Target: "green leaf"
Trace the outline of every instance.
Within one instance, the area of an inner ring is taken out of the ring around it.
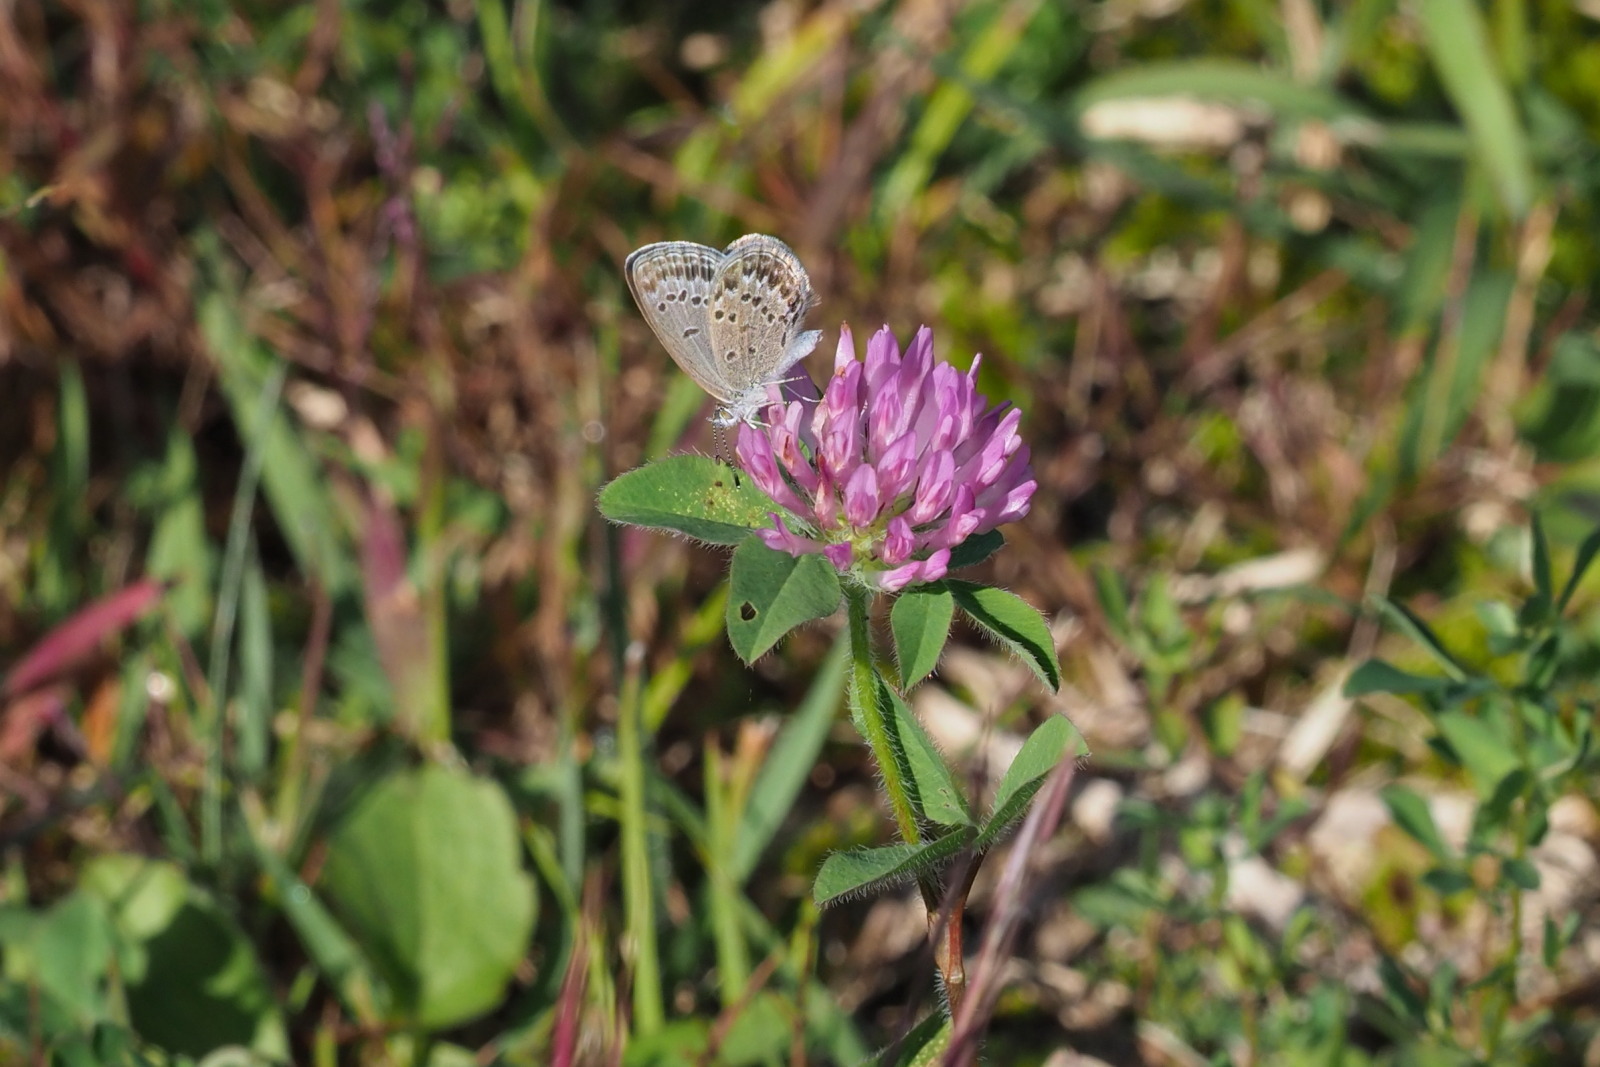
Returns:
[[[242,303],[220,291],[207,294],[200,303],[197,316],[202,335],[215,360],[222,393],[227,400],[240,437],[248,449],[260,451],[262,491],[278,527],[303,570],[317,578],[334,597],[349,588],[355,576],[344,548],[344,538],[334,519],[341,512],[333,504],[320,463],[308,447],[305,434],[277,404],[265,409],[260,399],[278,363],[258,338],[248,333],[238,311]]]
[[[82,886],[103,901],[123,947],[119,953],[129,1021],[142,1038],[172,1053],[200,1058],[224,1046],[242,1045],[268,1059],[286,1061],[290,1053],[276,994],[250,942],[233,918],[208,894],[190,882],[176,865],[127,854],[108,854],[91,859],[82,876]]]
[[[30,959],[23,963],[43,991],[51,995],[57,1004],[70,1013],[77,1025],[89,1028],[106,1014],[105,980],[111,969],[113,950],[113,931],[101,900],[79,889],[58,901],[38,917],[31,931]]]
[[[948,1046],[952,1028],[951,1018],[945,1012],[933,1011],[920,1022],[896,1044],[886,1047],[864,1062],[858,1067],[933,1067]]]
[[[1527,891],[1536,891],[1541,883],[1541,877],[1536,867],[1528,860],[1516,858],[1506,858],[1501,865],[1501,873],[1503,880],[1520,889]]]
[[[942,585],[952,593],[957,604],[982,628],[998,639],[1026,662],[1038,677],[1054,692],[1060,685],[1060,670],[1051,633],[1040,613],[1014,594],[1004,590],[962,581],[946,580]]]
[[[1384,788],[1380,795],[1395,821],[1401,829],[1420,843],[1440,862],[1450,862],[1453,858],[1449,848],[1435,823],[1425,800],[1409,789],[1398,785],[1391,785]]]
[[[1106,100],[1169,96],[1181,96],[1241,104],[1262,104],[1282,118],[1335,120],[1366,118],[1360,108],[1336,94],[1301,82],[1287,74],[1270,71],[1254,63],[1237,60],[1208,58],[1141,63],[1091,81],[1072,101],[1076,110]]]
[[[826,906],[848,896],[863,896],[874,890],[907,882],[941,867],[956,856],[972,842],[973,834],[970,829],[956,829],[941,837],[918,844],[901,843],[885,846],[834,853],[825,860],[813,885],[813,897],[818,906]]]
[[[790,1051],[794,1038],[797,1005],[791,994],[786,993],[764,992],[746,1000],[733,1017],[726,1025],[715,1062],[733,1067],[740,1065],[751,1067],[782,1062]],[[725,1014],[719,1021],[719,1026],[728,1018]],[[707,1058],[701,1057],[695,1062],[704,1063]]]
[[[771,526],[770,514],[782,510],[742,472],[704,456],[675,454],[619,476],[602,489],[597,502],[601,513],[612,522],[674,531],[707,543],[730,545],[741,543],[752,530]]]
[[[934,670],[948,636],[954,613],[954,598],[948,590],[935,585],[920,588],[901,594],[895,601],[891,611],[891,626],[901,687],[909,689]]]
[[[310,960],[332,988],[351,1015],[367,1025],[380,1022],[372,1008],[373,979],[365,960],[350,937],[334,918],[318,895],[312,892],[273,848],[256,840],[254,852],[275,903],[294,932]]]
[[[1525,671],[1525,685],[1529,691],[1544,692],[1549,688],[1561,663],[1561,640],[1559,632],[1551,632],[1546,635],[1528,655]]]
[[[947,570],[952,571],[975,565],[986,559],[998,551],[1005,544],[1003,536],[998,530],[993,530],[975,535],[952,548]]]
[[[1351,673],[1342,689],[1345,697],[1354,698],[1374,693],[1414,694],[1434,695],[1448,690],[1452,684],[1448,679],[1412,674],[1382,660],[1374,659],[1363,662]]]
[[[1482,848],[1507,826],[1515,802],[1523,797],[1533,780],[1525,768],[1518,767],[1503,777],[1486,800],[1477,805],[1469,838],[1469,847]]]
[[[1425,1000],[1416,992],[1409,977],[1392,957],[1385,955],[1379,961],[1380,979],[1392,1005],[1416,1022],[1425,1025],[1427,1012]]]
[[[997,788],[991,812],[981,831],[978,846],[984,850],[993,844],[1026,813],[1029,804],[1048,776],[1070,752],[1075,756],[1088,754],[1080,733],[1064,715],[1054,714],[1034,730],[1011,763]]]
[[[372,787],[335,829],[329,843],[322,884],[358,942],[391,989],[400,1018],[409,1026],[432,1030],[460,1024],[497,1006],[527,946],[536,909],[532,881],[522,870],[516,818],[508,799],[495,783],[437,765],[393,773]]]
[[[1582,921],[1582,916],[1576,911],[1570,911],[1563,918],[1559,926],[1548,915],[1545,920],[1541,954],[1546,966],[1551,969],[1555,968],[1562,951],[1572,943]]]
[[[1132,632],[1127,596],[1119,577],[1113,570],[1097,562],[1090,568],[1099,602],[1108,626],[1117,637],[1125,642],[1129,640]]]
[[[1531,527],[1532,550],[1531,555],[1532,574],[1538,596],[1548,605],[1553,599],[1553,581],[1549,542],[1539,515],[1536,511],[1532,516]]]
[[[1433,1012],[1441,1018],[1448,1018],[1456,1000],[1459,975],[1454,965],[1445,959],[1437,965],[1428,982],[1428,1002]]]
[[[917,793],[912,802],[924,818],[944,826],[971,826],[972,819],[965,794],[953,772],[906,702],[879,677],[880,702],[886,702],[893,707],[894,740],[904,760],[908,781]]]
[[[1036,3],[995,5],[985,27],[972,26],[961,36],[962,52],[956,77],[939,78],[920,108],[921,115],[904,149],[896,154],[895,162],[879,185],[877,212],[880,221],[903,218],[920,201],[941,157],[958,134],[968,126],[967,119],[976,102],[970,86],[989,84],[1020,46],[1026,51],[1027,29],[1037,8]]]
[[[1423,646],[1453,680],[1460,681],[1467,679],[1467,672],[1446,648],[1438,637],[1426,623],[1401,604],[1386,597],[1373,596],[1373,602],[1385,619],[1398,630]]]
[[[734,552],[730,569],[730,593],[726,612],[727,632],[735,652],[749,664],[771,649],[787,632],[806,622],[829,615],[837,609],[842,595],[836,570],[820,553],[797,557],[768,548],[754,536],[748,536]]]
[[[1568,579],[1556,604],[1557,612],[1564,612],[1576,590],[1583,576],[1595,558],[1600,552],[1600,529],[1596,529],[1589,534],[1580,545],[1576,555],[1572,572]]]
[[[1474,0],[1421,0],[1417,11],[1423,30],[1424,43],[1448,96],[1466,124],[1476,155],[1485,167],[1504,207],[1514,216],[1521,216],[1532,200],[1534,177],[1525,134],[1487,36],[1480,11]]]
[[[1447,897],[1474,889],[1475,884],[1468,872],[1452,867],[1436,867],[1424,873],[1420,881],[1442,897]]]
[[[1494,729],[1482,720],[1457,710],[1444,710],[1435,715],[1436,725],[1471,777],[1481,797],[1490,797],[1504,778],[1519,766],[1511,738]]]

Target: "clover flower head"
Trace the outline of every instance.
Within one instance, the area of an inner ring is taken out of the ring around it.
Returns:
[[[766,424],[739,426],[735,453],[745,472],[788,514],[772,512],[773,527],[757,531],[764,544],[795,556],[821,552],[838,571],[887,592],[943,578],[953,549],[967,539],[1026,515],[1036,486],[1027,448],[1018,434],[1021,411],[1009,405],[992,406],[976,388],[977,358],[967,374],[934,359],[932,332],[924,325],[903,354],[887,326],[868,340],[865,361],[858,359],[849,326],[841,328],[833,375],[820,398],[777,401],[765,410]]]

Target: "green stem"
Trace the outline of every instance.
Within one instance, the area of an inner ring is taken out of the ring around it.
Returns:
[[[705,745],[705,793],[707,838],[706,861],[712,930],[717,961],[717,976],[723,1008],[732,1009],[743,998],[751,973],[751,966],[738,915],[739,888],[730,875],[728,863],[737,829],[736,813],[740,808],[738,789],[727,780],[720,743],[709,738]]]
[[[642,651],[630,650],[620,701],[617,734],[618,755],[621,772],[619,787],[625,922],[633,953],[633,1031],[640,1036],[652,1035],[664,1025],[663,998],[656,935],[655,907],[649,862],[646,793],[645,741],[640,720],[642,700]]]
[[[921,843],[922,837],[904,780],[898,749],[891,736],[887,713],[880,689],[881,680],[873,653],[869,617],[870,593],[860,588],[847,588],[845,594],[848,610],[852,663],[850,689],[856,713],[858,727],[868,742],[883,778],[883,784],[902,837],[908,844]]]
[[[1490,1062],[1498,1056],[1511,1006],[1516,1000],[1518,969],[1522,951],[1523,892],[1518,884],[1513,882],[1508,890],[1510,899],[1509,936],[1504,961],[1506,966],[1504,976],[1495,991],[1495,998],[1489,1016],[1484,1046]],[[1510,813],[1510,828],[1513,845],[1513,858],[1521,863],[1526,859],[1529,828],[1529,806],[1533,798],[1526,792]],[[1509,696],[1513,743],[1521,767],[1531,771],[1533,767],[1520,695],[1514,691]],[[1530,793],[1538,788],[1535,775],[1529,788]]]

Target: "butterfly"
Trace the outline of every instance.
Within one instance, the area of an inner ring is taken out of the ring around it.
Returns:
[[[628,255],[624,267],[627,283],[647,322],[678,366],[721,404],[712,421],[720,428],[757,420],[759,412],[770,403],[769,386],[783,382],[788,371],[816,347],[822,332],[802,330],[804,318],[817,301],[803,265],[786,244],[771,236],[754,234],[741,237],[722,251],[692,242],[672,241],[647,245]]]

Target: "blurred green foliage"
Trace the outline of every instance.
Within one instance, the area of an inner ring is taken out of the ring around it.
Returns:
[[[620,261],[645,241],[772,232],[795,246],[823,297],[816,326],[934,325],[942,356],[984,355],[982,388],[1022,406],[1041,491],[983,573],[1052,617],[1064,696],[1048,700],[1023,664],[964,629],[911,709],[980,785],[969,737],[1012,743],[1065,707],[1091,743],[1071,821],[1039,859],[1021,944],[991,1034],[991,1061],[1033,1065],[1067,1048],[1113,1063],[1574,1064],[1594,1056],[1596,772],[1591,746],[1600,614],[1583,571],[1600,508],[1600,385],[1591,280],[1600,266],[1600,20],[1566,0],[968,3],[559,4],[525,0],[268,4],[21,2],[0,10],[0,1061],[51,1063],[857,1063],[904,1032],[933,1001],[920,925],[897,897],[815,912],[809,885],[826,856],[886,838],[861,750],[833,731],[845,674],[826,622],[797,631],[748,671],[724,639],[723,554],[605,525],[593,505],[600,485],[668,451],[714,450],[696,392],[662,357],[625,296]]]

